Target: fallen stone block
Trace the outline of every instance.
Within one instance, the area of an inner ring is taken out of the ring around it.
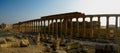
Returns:
[[[5,37],[6,41],[14,42],[18,40],[17,39],[13,37],[6,37],[6,39]]]
[[[20,42],[12,42],[11,45],[11,47],[20,47]]]
[[[21,48],[22,47],[26,47],[29,46],[29,41],[26,39],[22,39],[20,43]]]
[[[0,48],[4,48],[11,47],[11,44],[0,44]]]
[[[4,39],[6,38],[0,38],[0,44],[4,44],[8,42]]]

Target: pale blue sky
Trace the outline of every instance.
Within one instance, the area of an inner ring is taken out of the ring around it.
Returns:
[[[7,23],[11,23],[9,24],[15,23],[21,21],[29,20],[33,19],[37,19],[43,16],[57,14],[71,12],[81,12],[87,14],[120,14],[120,1],[118,0],[0,0],[0,23],[4,22]],[[103,21],[105,20],[103,19],[102,19]],[[104,23],[103,25],[105,25]]]

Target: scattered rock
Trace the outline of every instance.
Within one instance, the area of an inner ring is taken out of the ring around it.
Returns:
[[[20,43],[21,48],[22,47],[26,47],[29,46],[29,42],[28,39],[22,39]]]
[[[6,44],[7,42],[5,38],[0,38],[0,44]]]
[[[0,44],[0,48],[4,48],[11,47],[11,44]]]
[[[6,37],[6,41],[14,42],[18,40],[17,39],[13,37]]]
[[[68,53],[64,50],[57,50],[53,53]]]

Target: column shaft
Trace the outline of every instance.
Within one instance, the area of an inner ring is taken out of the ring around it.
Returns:
[[[70,20],[70,27],[71,25],[70,32],[70,42],[73,36],[73,26],[72,17]]]
[[[53,23],[54,20],[52,18],[52,35],[54,35],[54,21]]]
[[[61,35],[60,33],[61,37],[62,42],[64,38],[65,37],[61,34],[63,33],[62,26],[62,19],[60,19],[60,29]]]
[[[50,20],[48,20],[48,35],[50,35]]]
[[[94,17],[90,17],[91,29],[91,36],[89,36],[89,38],[93,38],[94,37],[93,34],[93,23],[92,18]]]
[[[107,33],[106,37],[108,40],[109,34],[109,16],[105,17],[107,18],[107,27],[106,30],[107,28]]]
[[[35,32],[37,32],[37,21],[35,21]]]
[[[37,21],[35,21],[35,32],[37,32]]]
[[[41,27],[40,31],[42,35],[43,33],[43,29],[42,24],[43,26],[42,21],[41,19],[41,25],[40,29]]]
[[[38,19],[37,24],[37,29],[38,27],[37,32],[40,33],[39,28],[40,30],[40,21]]]
[[[77,24],[77,37],[81,37],[79,35],[79,25],[78,18],[76,18]]]
[[[44,21],[44,35],[46,31],[45,23],[45,19]]]
[[[100,16],[98,16],[98,19],[99,25],[98,29],[100,29]]]
[[[115,20],[116,18],[116,21],[115,26],[117,30],[118,26],[118,16],[116,16]]]
[[[69,37],[67,35],[67,29],[68,25],[67,27],[68,23],[67,24],[68,20],[69,19],[65,19],[65,37]]]
[[[35,32],[35,22],[33,20],[33,32]]]
[[[34,21],[34,32],[36,32],[36,21]]]
[[[105,17],[107,18],[107,30],[109,27],[109,16]]]
[[[85,32],[86,33],[85,29],[86,31],[85,23],[86,25],[85,21],[85,17],[83,17],[83,38],[87,37],[86,36]]]
[[[55,38],[57,41],[58,37],[58,27],[57,18],[56,20],[56,24],[55,29],[56,27],[56,32],[55,36],[57,36]]]
[[[100,16],[98,16],[98,21],[99,25],[98,28],[97,33],[101,32],[100,29]],[[98,36],[96,37],[101,38],[101,35],[100,37],[101,34],[97,34]]]

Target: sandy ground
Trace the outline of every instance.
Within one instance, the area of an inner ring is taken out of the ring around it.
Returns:
[[[43,53],[44,49],[44,46],[40,45],[33,45],[30,43],[31,44],[27,47],[16,47],[4,48],[0,48],[0,53]],[[12,36],[16,34],[19,35],[19,33],[8,31],[2,30],[4,31],[0,30],[0,38],[4,37],[3,38],[5,37]],[[23,33],[22,35],[24,35]]]
[[[30,45],[32,46],[25,47],[19,48],[21,47],[13,48],[0,48],[0,53],[44,53],[42,52],[44,49],[44,47],[39,45]]]

